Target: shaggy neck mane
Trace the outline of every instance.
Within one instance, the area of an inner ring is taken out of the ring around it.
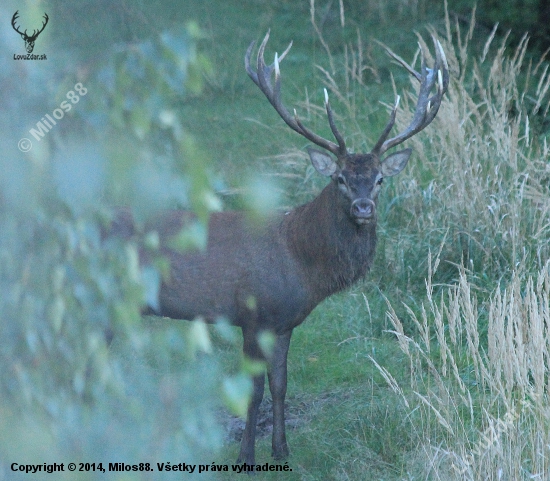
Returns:
[[[307,282],[312,288],[309,292],[320,293],[313,301],[317,302],[336,292],[346,288],[365,275],[372,263],[376,242],[376,220],[368,224],[359,226],[351,219],[342,203],[341,194],[334,182],[330,182],[316,199],[293,210],[284,218],[282,227],[291,253],[305,268]]]

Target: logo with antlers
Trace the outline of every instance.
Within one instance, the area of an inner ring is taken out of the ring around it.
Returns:
[[[29,54],[33,52],[35,42],[40,33],[42,32],[47,24],[49,19],[48,15],[44,12],[44,17],[45,21],[43,23],[42,27],[38,30],[33,30],[32,35],[28,35],[26,30],[23,32],[19,30],[16,24],[17,19],[19,14],[17,10],[13,16],[11,22],[12,26],[16,32],[20,34],[24,41],[26,50]]]

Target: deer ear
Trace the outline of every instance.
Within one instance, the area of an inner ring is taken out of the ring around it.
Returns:
[[[321,175],[325,176],[329,176],[333,175],[336,171],[338,167],[336,161],[328,154],[322,151],[315,149],[311,148],[307,148],[311,161],[314,167]]]
[[[401,151],[392,154],[387,157],[382,161],[381,166],[381,170],[382,176],[386,177],[393,176],[399,173],[403,170],[407,163],[412,152],[412,149],[408,148]]]

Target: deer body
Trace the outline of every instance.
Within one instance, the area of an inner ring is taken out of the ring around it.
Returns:
[[[331,182],[316,199],[289,212],[274,215],[263,224],[252,223],[242,212],[215,213],[210,218],[206,251],[198,253],[181,253],[165,248],[164,252],[171,261],[171,280],[163,284],[160,293],[160,315],[180,319],[191,319],[200,316],[212,321],[221,316],[228,318],[233,324],[244,329],[268,330],[281,335],[300,324],[317,304],[332,294],[346,288],[363,276],[371,265],[376,243],[375,223],[358,225],[348,216],[332,208],[337,194],[335,185]],[[175,234],[184,225],[186,213],[173,212],[160,226],[147,226],[160,232]],[[172,224],[172,228],[167,228],[167,222]]]
[[[287,356],[292,330],[304,321],[311,311],[325,298],[346,288],[364,276],[372,264],[376,242],[376,218],[358,224],[347,208],[341,209],[341,194],[336,182],[330,182],[314,200],[285,213],[276,213],[263,223],[251,222],[243,212],[213,213],[209,220],[207,246],[204,251],[180,252],[169,247],[170,238],[178,233],[193,217],[187,211],[170,211],[146,226],[146,230],[159,232],[161,253],[170,260],[170,277],[161,284],[158,309],[147,312],[175,319],[193,319],[200,316],[211,323],[222,316],[243,329],[244,354],[253,359],[268,361],[268,374],[273,401],[274,427],[272,448],[274,457],[279,460],[288,454],[284,422],[284,399],[286,394]],[[239,460],[254,465],[254,446],[257,412],[263,396],[264,374],[254,377],[254,394],[249,409]],[[130,237],[135,233],[133,220],[127,211],[120,211],[109,234]],[[267,358],[257,342],[262,331],[273,332],[276,337],[275,348]],[[142,262],[148,262],[147,255],[142,251]]]
[[[222,316],[241,328],[269,329],[275,332],[283,332],[301,322],[300,317],[309,304],[307,293],[303,288],[302,277],[296,269],[296,263],[291,257],[284,238],[281,234],[285,229],[284,218],[279,216],[271,218],[266,225],[251,224],[241,212],[227,212],[212,215],[209,222],[207,248],[203,253],[181,254],[171,251],[166,252],[171,261],[171,282],[163,284],[159,298],[160,310],[159,314],[173,318],[192,319],[200,315],[210,322]]]
[[[421,131],[434,119],[449,81],[448,68],[441,45],[434,39],[436,58],[433,69],[426,68],[423,54],[420,74],[389,50],[391,55],[409,71],[420,83],[416,112],[409,126],[394,138],[387,138],[395,122],[397,102],[391,113],[390,120],[370,153],[356,154],[348,151],[343,136],[337,131],[325,89],[325,105],[329,123],[337,143],[321,138],[304,126],[295,113],[292,117],[281,101],[281,79],[279,65],[291,46],[269,66],[264,61],[264,52],[269,36],[269,32],[259,48],[256,69],[252,68],[250,61],[254,43],[249,47],[245,59],[246,71],[288,126],[324,150],[308,149],[311,161],[318,173],[329,178],[329,183],[315,199],[286,213],[273,214],[260,225],[249,222],[244,213],[230,212],[212,214],[209,223],[207,247],[203,252],[179,252],[170,248],[165,241],[180,231],[191,215],[185,212],[171,212],[149,227],[160,233],[161,251],[170,261],[170,276],[161,285],[157,314],[177,319],[191,319],[200,316],[212,322],[221,315],[243,329],[243,352],[252,359],[266,359],[269,385],[273,400],[273,423],[272,454],[277,460],[289,455],[285,432],[284,405],[287,382],[287,356],[292,332],[323,299],[348,287],[364,276],[372,264],[376,243],[376,205],[383,178],[398,174],[405,166],[411,154],[410,148],[382,157],[386,151]],[[252,398],[250,402],[238,462],[255,463],[254,447],[257,416],[264,390],[265,374],[254,376]],[[258,341],[263,330],[276,334],[272,352],[264,353]],[[116,221],[115,230],[124,235],[132,234],[133,224],[130,217],[124,215]]]

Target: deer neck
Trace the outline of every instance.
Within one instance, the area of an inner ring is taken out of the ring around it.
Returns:
[[[337,186],[332,181],[314,200],[295,209],[286,215],[283,223],[288,245],[294,257],[304,273],[304,282],[309,284],[317,302],[334,293],[346,288],[365,275],[373,261],[376,241],[376,220],[369,224],[358,225],[351,219],[343,205]]]

